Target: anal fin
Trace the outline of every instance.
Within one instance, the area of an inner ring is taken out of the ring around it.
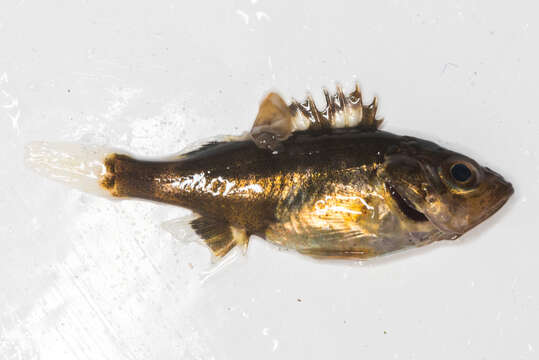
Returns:
[[[248,236],[245,230],[232,226],[228,223],[219,219],[215,219],[210,217],[205,217],[203,216],[191,221],[191,226],[196,233],[201,237],[216,257],[223,257],[232,249],[237,245],[246,247],[248,243]]]

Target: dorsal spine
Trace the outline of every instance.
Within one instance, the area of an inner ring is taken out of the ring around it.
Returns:
[[[331,95],[327,89],[323,89],[326,105],[323,110],[318,110],[312,97],[309,95],[303,103],[293,100],[289,107],[293,120],[295,130],[318,130],[334,128],[359,127],[368,130],[375,131],[382,123],[383,119],[376,119],[377,103],[377,99],[375,96],[369,105],[363,105],[361,90],[356,82],[353,92],[346,96],[341,87],[337,85],[335,94]]]

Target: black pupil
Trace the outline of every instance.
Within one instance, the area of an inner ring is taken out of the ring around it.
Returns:
[[[468,180],[471,176],[472,174],[470,170],[466,165],[462,164],[455,164],[451,169],[451,174],[453,178],[460,182],[464,182]]]

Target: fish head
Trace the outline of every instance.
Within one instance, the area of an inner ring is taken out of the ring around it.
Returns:
[[[412,221],[428,221],[442,232],[455,239],[488,218],[501,208],[513,193],[513,186],[500,175],[487,167],[483,167],[469,157],[443,148],[433,143],[418,139],[407,137],[405,142],[386,157],[382,170],[385,185],[393,199],[404,214]]]

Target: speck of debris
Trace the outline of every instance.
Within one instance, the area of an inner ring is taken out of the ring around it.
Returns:
[[[384,330],[384,334],[387,334],[387,332],[388,331]]]
[[[188,265],[190,268],[191,269],[195,268],[194,267],[192,263],[188,263]]]
[[[71,89],[67,89],[67,92],[70,93],[71,91]]]
[[[298,302],[302,302],[302,299],[298,298],[297,301]]]

